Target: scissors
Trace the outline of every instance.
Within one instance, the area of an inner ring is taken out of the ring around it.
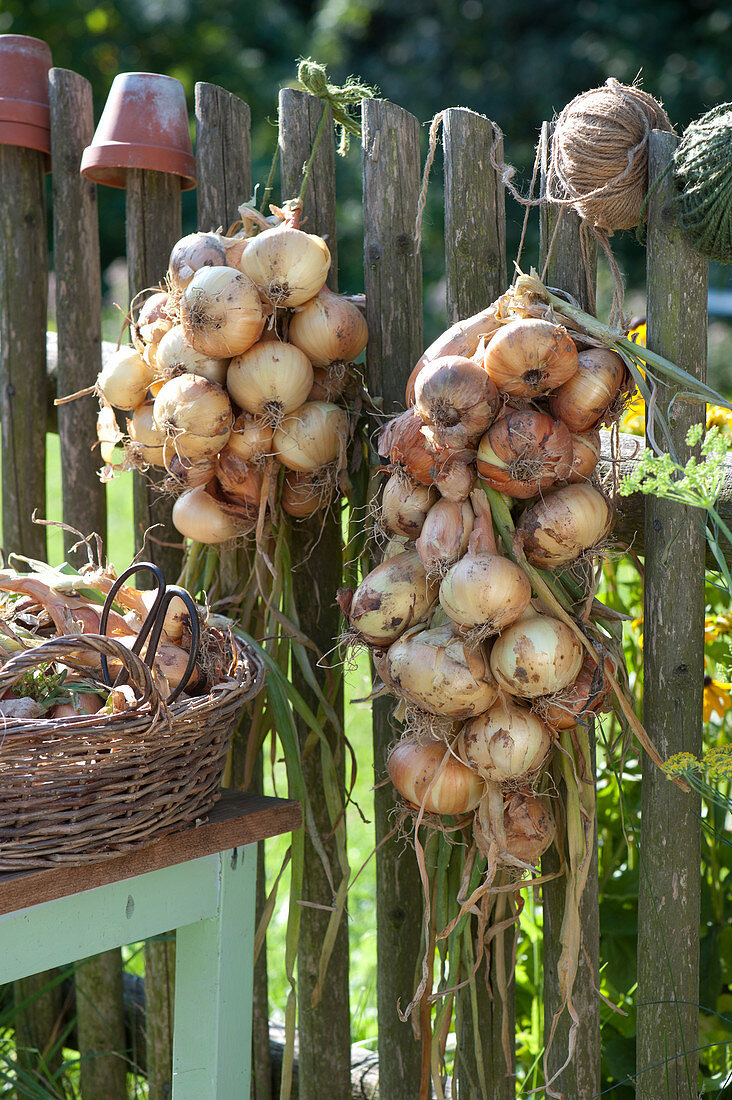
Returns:
[[[200,642],[200,626],[197,607],[189,593],[178,585],[167,585],[161,569],[153,563],[143,562],[129,566],[116,580],[107,594],[101,615],[99,633],[105,636],[110,612],[115,595],[128,578],[142,570],[152,573],[157,587],[156,597],[142,624],[132,649],[133,653],[140,656],[142,648],[149,636],[144,661],[151,670],[163,630],[166,611],[172,600],[177,597],[183,601],[190,615],[191,645],[186,669],[181,679],[166,701],[168,705],[175,701],[187,685],[194,670]],[[123,668],[112,686],[106,656],[100,656],[105,682],[109,688],[126,682],[127,673]]]

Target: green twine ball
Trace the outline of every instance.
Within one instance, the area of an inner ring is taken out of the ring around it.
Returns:
[[[714,108],[688,126],[677,148],[674,159],[674,175],[678,190],[679,221],[697,250],[707,259],[726,264],[732,262],[732,103],[724,103]]]

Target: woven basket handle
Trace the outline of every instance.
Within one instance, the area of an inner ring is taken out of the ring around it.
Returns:
[[[74,655],[86,650],[121,662],[129,676],[129,680],[138,697],[138,707],[150,701],[153,708],[163,701],[152,678],[150,670],[140,657],[118,641],[107,636],[91,634],[72,634],[52,639],[9,660],[0,670],[0,694],[11,687],[27,672],[44,662],[59,661],[88,672],[88,668],[75,659]]]

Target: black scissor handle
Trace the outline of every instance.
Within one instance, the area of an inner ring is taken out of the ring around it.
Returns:
[[[132,649],[133,654],[140,655],[142,648],[149,636],[145,658],[145,662],[151,669],[163,629],[166,611],[173,598],[177,596],[183,601],[189,613],[191,622],[191,646],[186,669],[180,681],[167,700],[168,704],[172,703],[186,687],[194,670],[200,643],[200,626],[196,604],[186,590],[176,585],[167,586],[161,569],[153,563],[143,562],[131,565],[117,578],[107,594],[100,619],[99,634],[106,634],[110,610],[115,596],[127,579],[143,569],[153,574],[157,589],[155,599],[142,624]],[[101,664],[106,685],[112,687],[106,657],[101,656]],[[124,683],[127,677],[123,669],[118,676],[114,686]]]

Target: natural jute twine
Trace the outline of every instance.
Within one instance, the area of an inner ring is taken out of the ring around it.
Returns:
[[[606,233],[636,227],[648,187],[648,142],[652,128],[673,132],[673,127],[662,105],[639,87],[623,85],[610,77],[605,86],[578,95],[562,111],[554,124],[547,184],[547,200],[555,204],[572,206],[593,228]]]
[[[695,248],[707,259],[725,264],[732,262],[732,103],[721,104],[690,124],[684,133],[675,153],[673,165],[674,178],[678,189],[678,206],[679,222],[690,237]]]

